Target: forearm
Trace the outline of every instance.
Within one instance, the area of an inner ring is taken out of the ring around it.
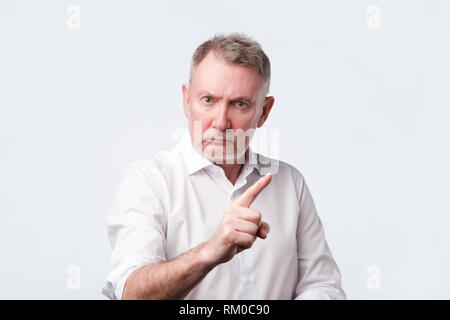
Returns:
[[[122,299],[183,299],[211,270],[216,266],[208,260],[208,254],[205,245],[203,244],[195,248],[170,261],[144,266],[131,273],[125,284]]]

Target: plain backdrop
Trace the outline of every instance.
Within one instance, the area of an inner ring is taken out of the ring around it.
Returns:
[[[8,1],[0,1],[0,299],[105,299],[99,292],[109,270],[110,249],[105,228],[105,217],[127,164],[173,146],[173,135],[187,126],[182,110],[181,85],[187,81],[191,55],[199,44],[217,33],[243,32],[259,42],[272,61],[271,94],[277,99],[264,129],[279,130],[279,158],[297,167],[304,175],[313,195],[330,247],[342,273],[343,285],[349,299],[450,299],[450,1],[434,1],[331,1],[81,1]]]

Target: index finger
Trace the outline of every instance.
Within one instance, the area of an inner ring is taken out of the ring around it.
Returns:
[[[235,203],[240,206],[244,207],[249,208],[249,207],[259,194],[270,182],[272,177],[273,176],[269,173],[262,177],[255,183],[251,186],[239,197],[235,200]]]

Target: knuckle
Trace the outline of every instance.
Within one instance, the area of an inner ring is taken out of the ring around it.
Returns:
[[[261,220],[262,218],[262,213],[258,210],[255,211],[255,216],[258,222],[258,225]]]
[[[233,229],[227,228],[223,231],[223,237],[224,237],[226,241],[231,242],[233,242],[234,239],[232,230]]]
[[[228,209],[229,211],[233,211],[238,207],[240,206],[236,203],[236,199],[235,201],[232,201],[229,206]]]
[[[254,237],[250,235],[249,235],[246,240],[246,244],[247,248],[251,248],[253,245],[254,241]]]
[[[227,215],[223,217],[222,222],[224,225],[230,225],[231,223],[231,217],[228,215]]]

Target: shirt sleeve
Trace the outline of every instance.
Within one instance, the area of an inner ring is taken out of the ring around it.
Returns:
[[[113,203],[108,212],[106,220],[106,227],[108,236],[112,249],[110,261],[111,269],[102,288],[102,294],[111,299],[122,299],[122,293],[127,278],[133,271],[142,266],[159,262],[166,260],[166,232],[166,221],[162,198],[160,192],[161,188],[154,176],[150,171],[137,163],[131,163],[127,168],[116,193]]]
[[[332,299],[333,300],[346,300],[346,295],[341,284],[341,274],[325,238],[323,225],[317,213],[315,205],[310,191],[301,173],[297,170],[296,174],[298,190],[300,195],[300,209],[297,227],[298,259],[298,265],[299,281],[295,289],[295,299],[322,300]]]

